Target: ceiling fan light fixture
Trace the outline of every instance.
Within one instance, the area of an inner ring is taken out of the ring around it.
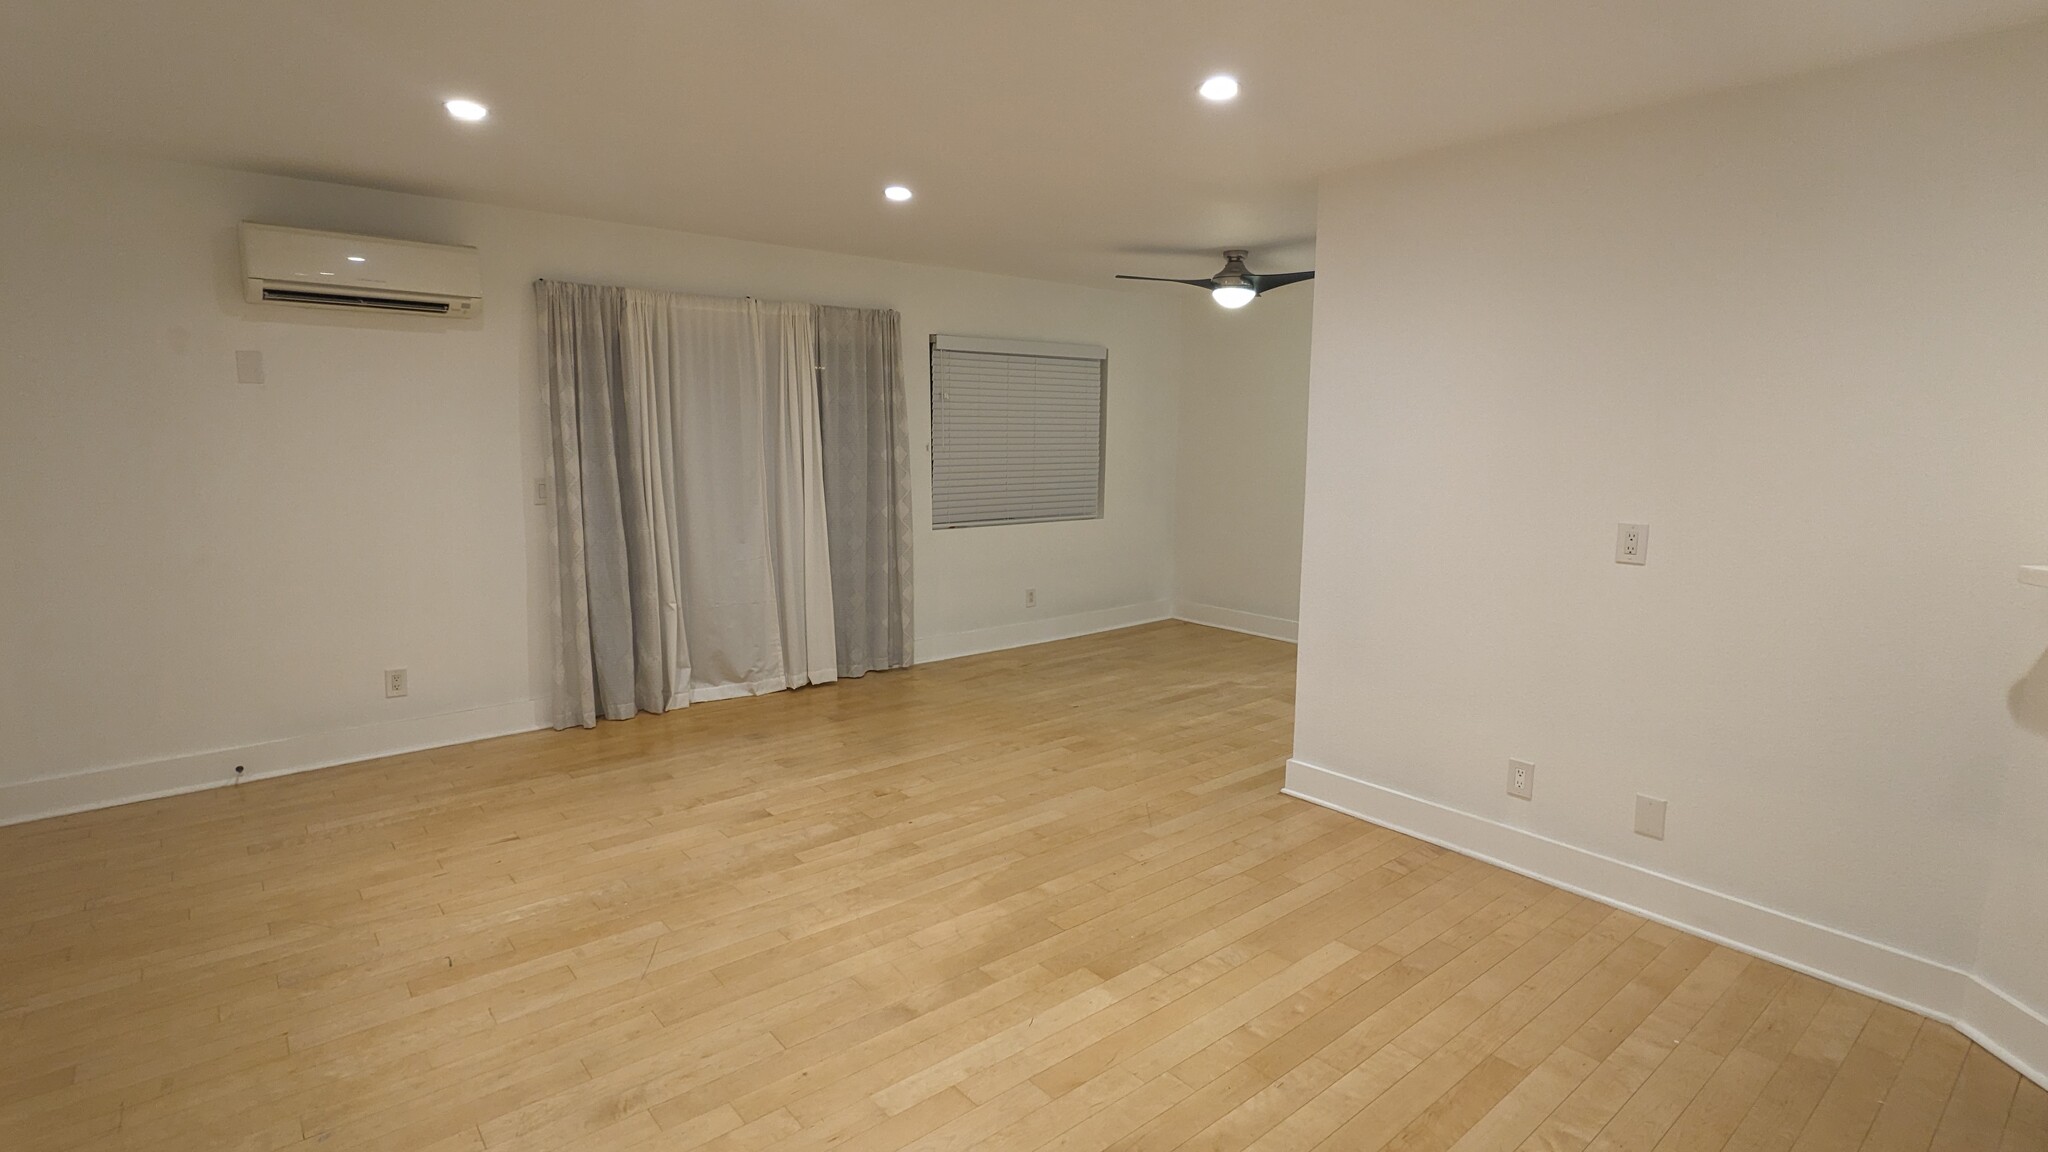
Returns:
[[[1206,278],[1190,279],[1119,274],[1118,279],[1160,281],[1197,287],[1210,292],[1218,306],[1232,310],[1244,307],[1264,291],[1315,278],[1313,270],[1272,274],[1254,274],[1246,266],[1247,249],[1231,249],[1224,252],[1225,265],[1217,274]]]
[[[1219,285],[1212,289],[1212,297],[1219,306],[1228,309],[1238,309],[1247,305],[1258,295],[1253,288],[1242,285]]]

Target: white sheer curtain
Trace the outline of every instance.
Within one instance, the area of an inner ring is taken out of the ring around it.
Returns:
[[[554,701],[556,726],[594,725],[598,715],[613,718],[837,679],[833,601],[820,445],[815,326],[810,307],[542,281],[537,287],[542,367],[551,405],[559,641]]]

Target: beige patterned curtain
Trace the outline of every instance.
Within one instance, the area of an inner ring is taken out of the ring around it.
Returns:
[[[910,464],[908,418],[902,375],[898,313],[891,311],[820,306],[815,309],[824,454],[824,484],[830,547],[837,668],[841,676],[859,676],[871,670],[909,666],[913,661]]]

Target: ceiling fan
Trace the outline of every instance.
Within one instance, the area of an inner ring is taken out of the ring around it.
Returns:
[[[1224,308],[1235,309],[1246,305],[1259,295],[1274,288],[1314,278],[1314,271],[1267,274],[1257,274],[1249,271],[1244,262],[1249,250],[1225,250],[1225,266],[1214,276],[1204,279],[1177,279],[1160,277],[1119,275],[1115,278],[1185,284],[1208,289],[1217,303]]]

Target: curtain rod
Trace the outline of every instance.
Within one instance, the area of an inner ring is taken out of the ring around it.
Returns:
[[[650,292],[678,296],[694,296],[709,299],[733,299],[818,308],[835,308],[860,312],[896,314],[900,317],[900,313],[893,307],[850,304],[832,304],[813,301],[762,299],[750,294],[727,297],[704,292],[694,292],[663,288],[638,288],[626,285],[594,283],[590,281],[557,279],[542,276],[534,279],[533,284],[540,285],[552,283],[595,288]]]

